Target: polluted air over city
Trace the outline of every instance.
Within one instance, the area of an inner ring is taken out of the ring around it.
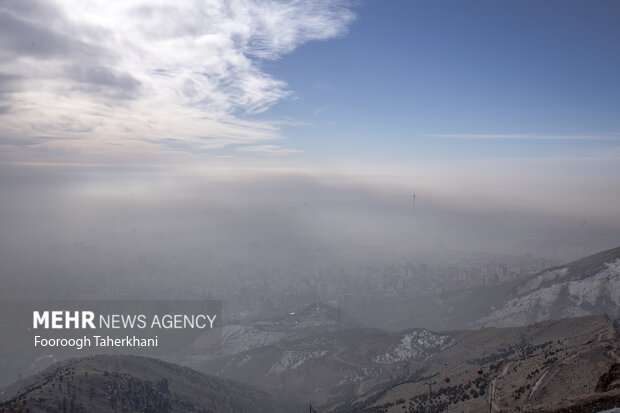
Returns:
[[[618,412],[620,404],[620,3],[613,0],[466,0],[330,0],[237,0],[153,1],[9,0],[0,4],[0,412],[343,412]]]

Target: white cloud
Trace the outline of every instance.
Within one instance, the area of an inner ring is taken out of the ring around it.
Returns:
[[[430,134],[426,137],[461,139],[478,139],[501,140],[508,139],[531,140],[620,140],[620,135],[616,134],[602,135],[598,134],[588,135],[552,135],[530,134]]]
[[[292,149],[282,148],[281,146],[269,144],[268,145],[264,145],[246,146],[237,148],[237,150],[247,152],[261,153],[265,154],[274,155],[284,155],[294,153],[300,153],[303,151]]]
[[[78,139],[80,151],[84,153],[115,145],[132,148],[155,146],[198,153],[233,144],[256,144],[279,138],[278,122],[252,120],[251,115],[266,111],[275,103],[293,94],[283,80],[275,78],[261,69],[260,60],[275,60],[307,41],[328,39],[343,34],[355,15],[340,2],[326,0],[282,1],[243,0],[169,1],[160,0],[106,1],[69,0],[52,2],[26,0],[0,5],[0,79],[0,105],[3,115],[0,137],[14,140],[44,137],[38,149],[75,150],[73,139]],[[269,148],[271,145],[258,145],[253,148]]]

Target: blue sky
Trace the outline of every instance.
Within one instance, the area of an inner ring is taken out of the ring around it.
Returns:
[[[517,2],[400,1],[388,2],[366,1],[354,9],[357,16],[346,35],[334,40],[308,43],[280,60],[266,65],[270,72],[287,81],[298,99],[280,102],[268,115],[286,116],[311,126],[297,126],[285,129],[295,143],[310,155],[425,159],[493,157],[576,155],[617,147],[620,142],[620,46],[620,5],[616,2],[521,1]],[[465,139],[467,135],[520,135],[515,139]],[[460,138],[439,137],[434,135],[464,135]]]
[[[4,161],[119,162],[178,162],[222,159],[232,165],[241,158],[290,164],[319,160],[379,163],[546,157],[577,158],[620,155],[620,4],[616,1],[343,1],[267,2],[238,0],[188,3],[135,0],[120,3],[31,0],[1,5],[0,54],[0,105],[3,124],[0,135]]]

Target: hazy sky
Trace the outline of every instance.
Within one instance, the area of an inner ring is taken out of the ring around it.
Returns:
[[[408,203],[414,190],[422,203],[425,199],[451,206],[446,211],[517,211],[617,227],[620,220],[620,23],[619,1],[318,1],[257,1],[247,0],[165,1],[8,0],[0,2],[0,163],[106,165],[113,169],[126,164],[154,165],[204,176],[311,176],[330,186],[333,182],[360,183],[379,190],[371,196],[380,198],[385,187]],[[84,184],[98,190],[100,179]],[[12,181],[7,173],[3,189]]]

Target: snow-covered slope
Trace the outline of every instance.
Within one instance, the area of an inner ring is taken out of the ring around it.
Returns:
[[[268,374],[275,374],[280,373],[286,370],[295,369],[299,367],[307,361],[320,358],[327,354],[327,350],[311,350],[284,350],[279,358],[272,366]]]
[[[195,341],[190,350],[192,350],[198,358],[208,359],[237,354],[252,349],[270,345],[277,342],[285,337],[286,333],[282,331],[271,331],[258,328],[253,325],[247,325],[229,324],[220,328],[220,338],[215,334],[206,334],[200,337]]]
[[[388,364],[407,360],[411,359],[422,360],[452,345],[454,340],[449,335],[441,335],[428,330],[419,329],[407,333],[402,337],[398,343],[390,347],[387,352],[374,357],[373,361],[382,364]]]
[[[285,336],[285,333],[280,331],[268,331],[259,329],[252,326],[228,325],[223,328],[222,334],[223,344],[223,350],[224,354],[235,354],[252,349],[272,344],[278,341]]]
[[[620,303],[620,257],[607,262],[594,264],[590,268],[570,264],[565,267],[557,268],[540,273],[516,288],[515,296],[494,309],[490,314],[477,320],[476,325],[481,326],[521,326],[545,320],[597,314],[608,314],[615,318],[619,315]]]

